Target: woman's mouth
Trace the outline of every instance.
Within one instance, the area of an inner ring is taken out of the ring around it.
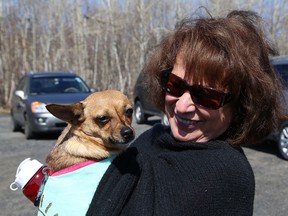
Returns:
[[[175,121],[176,119],[177,124],[183,125],[187,127],[195,126],[196,124],[200,122],[201,121],[196,120],[192,120],[190,119],[184,118],[176,114],[174,115],[175,117]]]

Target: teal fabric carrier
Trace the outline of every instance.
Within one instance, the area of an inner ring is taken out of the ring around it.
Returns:
[[[59,175],[53,175],[49,176],[45,184],[42,196],[41,196],[38,213],[38,216],[48,216],[52,215],[65,216],[78,216],[85,215],[87,211],[93,196],[98,185],[103,175],[114,158],[115,157],[110,157],[110,158],[96,162],[92,163],[88,163],[88,165],[73,166],[74,168],[69,167],[66,171],[61,170]]]

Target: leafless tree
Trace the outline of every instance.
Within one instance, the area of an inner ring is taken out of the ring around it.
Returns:
[[[264,18],[267,29],[267,33],[282,55],[288,54],[288,46],[287,42],[288,36],[288,0],[239,0],[235,1],[217,0],[127,0],[123,1],[111,0],[28,0],[0,0],[0,106],[9,106],[13,90],[20,76],[29,71],[55,71],[72,70],[85,79],[90,86],[100,90],[109,89],[118,89],[131,96],[134,84],[150,52],[163,36],[172,29],[179,20],[189,15],[208,15],[217,16],[226,14],[230,9],[250,9],[256,11]]]

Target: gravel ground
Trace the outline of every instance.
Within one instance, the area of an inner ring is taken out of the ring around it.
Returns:
[[[11,133],[10,117],[6,114],[0,114],[0,198],[1,196],[0,207],[1,211],[0,216],[27,216],[36,215],[36,209],[30,201],[24,196],[20,190],[12,191],[9,189],[9,185],[14,181],[16,170],[20,162],[25,158],[30,157],[44,163],[47,153],[54,144],[56,140],[57,136],[44,136],[36,140],[29,140],[27,141],[22,133]],[[254,216],[288,216],[288,162],[281,159],[278,155],[276,147],[272,145],[261,145],[251,148],[243,148],[254,170],[256,181],[256,192],[254,210]],[[137,135],[138,135],[152,126],[150,125],[135,125],[134,123]]]

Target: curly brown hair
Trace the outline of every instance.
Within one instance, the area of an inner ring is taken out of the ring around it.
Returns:
[[[177,24],[175,30],[163,39],[162,43],[157,46],[143,70],[145,76],[147,92],[153,92],[153,98],[151,98],[160,110],[164,111],[165,101],[165,93],[161,86],[161,72],[165,69],[173,67],[177,55],[180,55],[185,65],[185,79],[191,80],[196,83],[205,81],[209,86],[213,87],[222,86],[234,95],[231,104],[234,114],[233,121],[226,134],[230,144],[241,145],[259,141],[278,128],[280,123],[281,119],[286,118],[282,105],[283,97],[282,93],[283,87],[279,78],[272,67],[269,56],[277,54],[271,46],[262,29],[262,19],[255,13],[251,11],[232,11],[224,18],[207,18],[203,17],[195,19],[189,18],[183,20]]]

